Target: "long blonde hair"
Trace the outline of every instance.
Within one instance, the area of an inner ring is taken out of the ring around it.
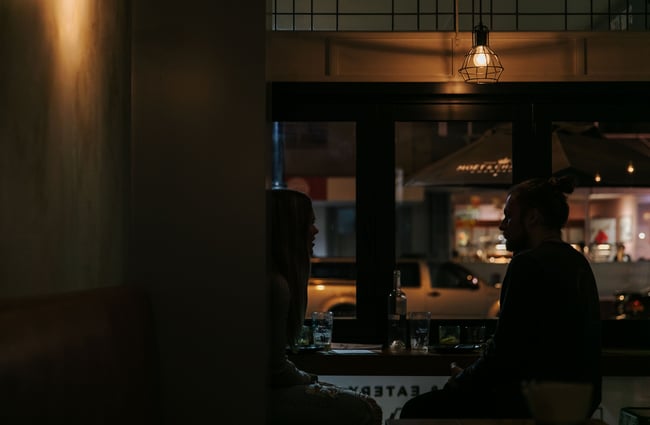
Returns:
[[[310,198],[302,192],[286,189],[267,190],[268,200],[268,233],[270,268],[270,272],[282,275],[288,282],[290,294],[290,300],[287,321],[287,343],[293,347],[303,324],[307,306],[307,288],[310,271],[310,228],[313,218],[313,206]]]

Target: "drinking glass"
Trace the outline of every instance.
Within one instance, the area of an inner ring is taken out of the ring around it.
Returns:
[[[322,311],[317,311],[311,313],[312,327],[312,336],[314,345],[317,346],[322,347],[326,350],[330,350],[331,348],[333,325],[333,314],[330,310],[326,312]]]
[[[424,352],[428,351],[429,342],[430,326],[431,312],[410,312],[408,315],[411,350],[418,352]]]
[[[456,345],[460,343],[460,326],[456,325],[439,325],[439,344],[442,345],[451,346]]]

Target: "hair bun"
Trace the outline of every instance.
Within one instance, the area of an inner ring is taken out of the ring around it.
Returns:
[[[575,180],[574,176],[570,175],[564,175],[562,176],[549,178],[548,182],[550,186],[563,193],[572,194],[575,188]]]

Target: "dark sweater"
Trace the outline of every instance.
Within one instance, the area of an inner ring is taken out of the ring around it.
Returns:
[[[528,407],[520,389],[523,381],[566,381],[591,383],[593,387],[592,414],[601,402],[602,377],[600,369],[601,343],[601,327],[598,292],[594,276],[588,260],[566,242],[543,242],[539,247],[519,253],[512,258],[503,281],[500,314],[495,332],[482,356],[456,378],[457,389],[471,393],[479,392],[491,399],[497,416],[523,417],[528,415]]]

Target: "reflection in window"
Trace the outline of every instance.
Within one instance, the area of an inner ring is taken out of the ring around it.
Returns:
[[[650,250],[643,241],[647,232],[642,215],[643,205],[650,196],[650,149],[648,145],[650,130],[643,123],[632,123],[566,122],[553,122],[553,170],[555,175],[572,174],[578,178],[578,187],[571,197],[571,217],[565,233],[567,241],[578,245],[593,262],[609,262],[614,259],[616,245],[625,245],[627,253],[634,259],[650,257]]]
[[[510,123],[480,121],[474,122],[461,121],[443,122],[396,122],[396,167],[398,178],[397,197],[397,255],[474,262],[480,261],[493,262],[495,258],[508,258],[509,254],[500,247],[498,225],[501,219],[505,189],[512,183],[512,129]],[[398,186],[403,181],[404,187]]]
[[[571,210],[568,224],[563,233],[564,239],[587,256],[596,275],[601,300],[616,302],[633,298],[642,293],[647,293],[648,281],[650,250],[646,235],[650,229],[650,123],[628,122],[558,122],[553,122],[553,171],[555,175],[570,174],[577,176],[579,186],[569,198]],[[605,312],[607,318],[625,319],[647,317],[637,311],[625,313],[622,303]],[[630,261],[620,262],[616,260],[622,249]]]
[[[512,132],[510,123],[457,121],[451,122],[396,122],[395,130],[396,257],[415,257],[436,260],[450,260],[462,264],[483,280],[499,282],[511,258],[498,227],[502,217],[506,192],[512,181],[512,167],[497,167],[511,159]],[[650,286],[650,242],[650,123],[576,122],[557,122],[552,123],[552,168],[555,176],[570,173],[578,177],[579,185],[569,199],[571,213],[562,238],[588,257],[596,274],[601,300],[615,303],[617,291],[626,291],[622,299],[630,299],[648,292],[644,289]],[[289,186],[308,191],[314,200],[318,226],[321,231],[316,240],[315,255],[321,257],[343,256],[354,257],[356,252],[355,163],[356,159],[355,124],[350,122],[313,122],[309,123],[286,123],[285,179]],[[629,318],[619,306],[603,313],[607,318]],[[630,262],[614,261],[617,251],[622,245]],[[482,172],[459,175],[448,170],[467,171],[474,168]],[[635,310],[634,318],[650,317],[650,310],[644,316]],[[402,279],[403,285],[409,281],[406,270]]]
[[[318,257],[356,256],[355,200],[356,154],[356,127],[354,122],[281,122],[279,126],[280,147],[283,153],[282,165],[284,182],[287,187],[305,192],[312,198],[316,217],[316,224],[321,232],[316,236],[314,255]]]

